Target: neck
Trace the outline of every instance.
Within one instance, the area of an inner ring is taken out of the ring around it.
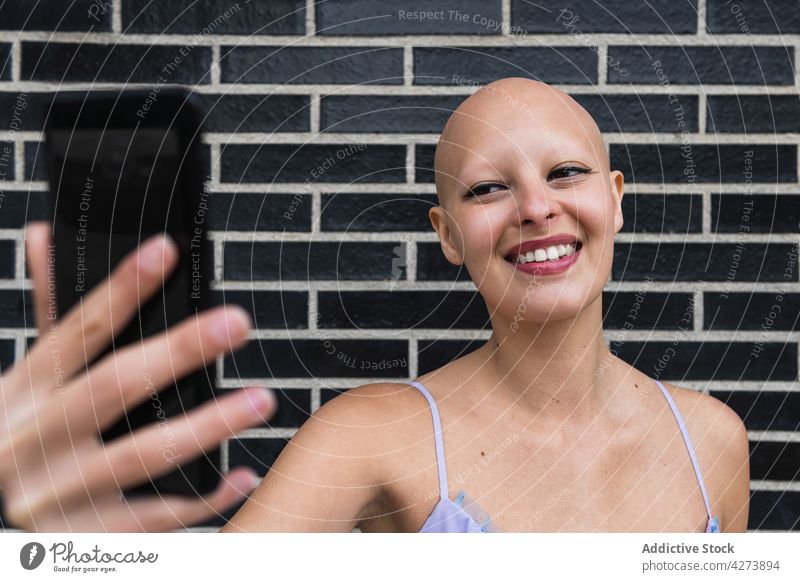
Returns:
[[[602,327],[602,296],[573,318],[542,323],[519,321],[514,323],[499,316],[492,318],[493,333],[489,341],[481,350],[486,350],[484,369],[493,376],[499,395],[504,394],[512,401],[539,415],[540,420],[549,419],[579,423],[602,416],[607,416],[612,407],[605,406],[611,401],[617,380],[615,372],[617,361],[605,345]]]

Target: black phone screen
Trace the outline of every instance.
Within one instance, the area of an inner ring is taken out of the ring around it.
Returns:
[[[151,235],[167,232],[179,248],[178,264],[159,292],[139,304],[139,312],[95,361],[115,350],[154,335],[211,305],[209,294],[210,247],[205,235],[207,200],[198,150],[199,134],[194,115],[180,113],[187,103],[178,96],[161,103],[160,114],[145,125],[133,115],[138,94],[112,98],[86,99],[79,108],[73,98],[53,106],[58,117],[45,129],[51,188],[57,312],[61,316],[81,302],[83,296],[105,279],[120,261]],[[153,386],[146,371],[142,371],[142,389],[148,391],[148,399],[99,435],[105,441],[127,434],[145,425],[160,424],[164,437],[160,453],[176,467],[172,472],[126,491],[127,495],[150,493],[204,494],[214,488],[219,482],[219,450],[212,451],[187,464],[170,436],[169,419],[213,397],[213,364],[163,390]]]

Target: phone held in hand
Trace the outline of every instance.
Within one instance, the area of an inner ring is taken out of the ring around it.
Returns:
[[[178,264],[158,293],[140,304],[138,313],[99,358],[155,334],[211,306],[209,279],[213,272],[210,244],[206,239],[209,195],[205,189],[206,162],[201,144],[202,113],[189,92],[163,88],[153,97],[153,92],[134,90],[117,93],[69,92],[57,95],[47,116],[44,133],[49,177],[53,232],[56,306],[59,318],[81,301],[82,296],[103,281],[124,257],[152,235],[167,232],[179,249]],[[148,391],[148,399],[125,414],[115,425],[99,434],[104,442],[130,433],[146,425],[160,425],[164,438],[160,447],[165,459],[175,464],[175,470],[124,492],[129,496],[152,493],[194,495],[207,493],[219,485],[220,459],[218,448],[187,464],[178,451],[170,427],[170,418],[214,397],[215,367],[210,365],[162,390],[154,386],[146,370],[140,370],[142,389]]]

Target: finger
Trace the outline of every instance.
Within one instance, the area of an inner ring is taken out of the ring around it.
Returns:
[[[189,318],[160,334],[107,355],[86,374],[68,385],[63,396],[64,414],[53,411],[53,425],[43,421],[46,432],[51,425],[55,431],[59,425],[63,426],[65,414],[73,438],[78,439],[110,426],[127,411],[150,398],[158,391],[174,384],[178,379],[212,361],[222,353],[232,351],[246,342],[251,324],[249,314],[238,306],[222,306]],[[47,433],[51,441],[55,433]]]
[[[153,424],[139,430],[129,436],[118,438],[105,447],[72,445],[75,449],[59,456],[52,451],[42,455],[42,461],[57,477],[50,476],[50,487],[39,482],[40,487],[27,490],[24,509],[15,505],[9,508],[9,516],[14,515],[15,523],[28,524],[38,531],[46,525],[37,521],[37,514],[44,515],[46,520],[70,516],[70,528],[74,520],[89,519],[85,514],[81,519],[73,512],[89,505],[95,507],[98,501],[116,492],[144,482],[152,481],[218,446],[221,441],[247,428],[259,425],[272,416],[276,408],[276,398],[270,389],[252,387],[233,392],[215,401],[206,403],[186,415],[178,415],[166,419],[166,423]],[[70,434],[61,440],[70,445]]]
[[[82,476],[87,488],[94,492],[123,489],[157,478],[198,457],[203,453],[217,446],[225,439],[245,429],[261,424],[274,413],[276,405],[274,396],[271,391],[260,388],[250,388],[236,391],[217,400],[205,404],[186,415],[179,415],[168,418],[165,422],[145,427],[128,436],[118,438],[96,453],[102,459],[94,463]],[[85,485],[76,483],[78,490],[83,489]]]
[[[109,344],[114,334],[122,330],[141,306],[163,283],[165,277],[174,267],[177,261],[177,248],[168,238],[158,235],[146,241],[138,251],[129,254],[105,281],[93,289],[59,321],[57,331],[48,335],[48,342],[37,342],[31,349],[27,358],[10,371],[12,382],[21,381],[20,374],[27,383],[36,385],[54,378],[67,379],[80,370]]]
[[[51,512],[48,519],[35,519],[35,524],[23,528],[43,532],[150,532],[167,531],[190,526],[224,513],[250,494],[259,481],[257,476],[250,468],[237,468],[222,478],[218,487],[208,495],[198,498],[175,495],[132,499],[120,499],[118,493],[93,496],[91,502],[83,502],[78,506],[67,506],[63,512]]]
[[[128,502],[127,510],[130,516],[130,531],[144,531],[149,532],[173,530],[179,528],[184,528],[220,515],[248,496],[258,483],[258,477],[251,469],[242,468],[232,471],[222,479],[220,485],[210,494],[199,499],[173,496]]]
[[[25,231],[25,242],[27,262],[27,269],[33,285],[33,303],[35,323],[39,338],[45,337],[50,325],[55,323],[55,299],[53,283],[54,266],[51,264],[49,250],[51,239],[50,224],[46,222],[35,222],[29,224]]]

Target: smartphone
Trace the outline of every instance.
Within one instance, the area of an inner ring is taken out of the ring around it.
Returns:
[[[206,238],[208,195],[205,187],[207,170],[201,144],[203,112],[187,90],[161,88],[159,92],[135,90],[103,93],[67,92],[57,94],[45,122],[44,132],[52,216],[56,306],[59,318],[80,302],[83,295],[107,277],[117,264],[146,239],[157,233],[168,233],[179,249],[178,263],[160,291],[140,306],[137,315],[98,358],[160,332],[212,305],[208,280],[213,272],[209,243]],[[215,370],[212,364],[164,389],[157,389],[143,372],[141,387],[149,392],[146,402],[128,411],[115,425],[99,433],[102,442],[126,435],[145,425],[161,425],[164,437],[160,450],[165,459],[176,465],[174,471],[122,492],[129,496],[157,494],[203,495],[216,487],[221,477],[219,448],[185,464],[170,432],[170,418],[215,397]]]

